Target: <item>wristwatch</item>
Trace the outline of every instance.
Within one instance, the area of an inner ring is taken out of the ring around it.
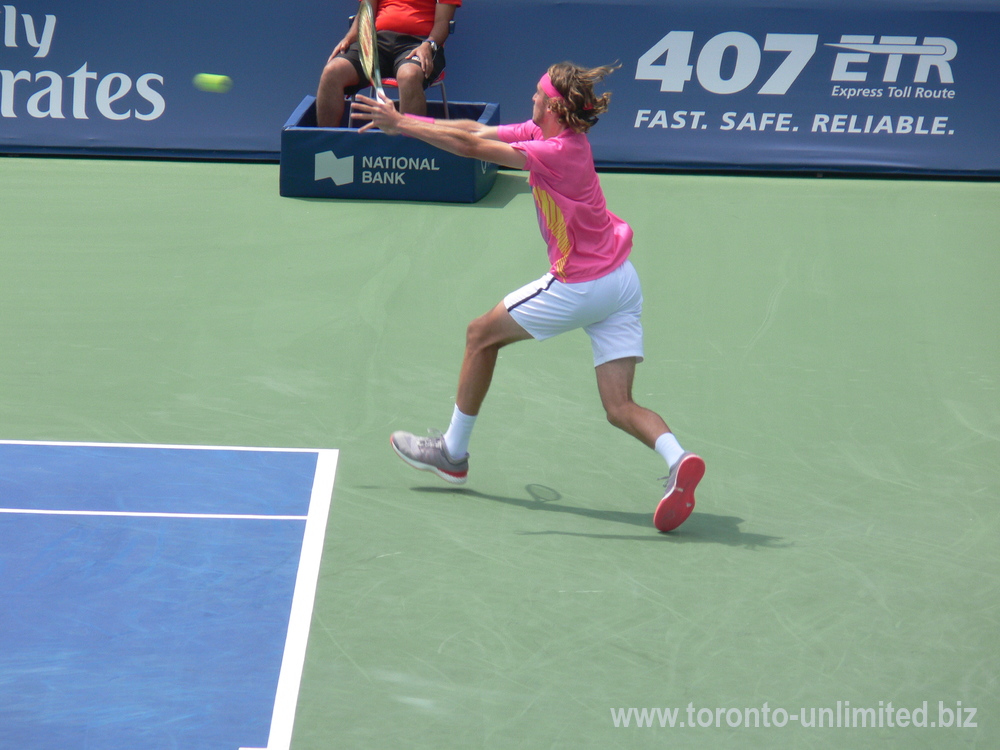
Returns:
[[[437,53],[439,46],[432,38],[428,38],[424,41],[429,44],[432,50],[432,52]]]

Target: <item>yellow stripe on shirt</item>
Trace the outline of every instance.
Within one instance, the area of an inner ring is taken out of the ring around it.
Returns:
[[[555,240],[560,256],[553,266],[553,270],[556,275],[565,278],[564,269],[569,257],[572,248],[568,234],[564,215],[549,193],[542,188],[534,187],[533,192],[536,204],[545,220],[547,228]]]

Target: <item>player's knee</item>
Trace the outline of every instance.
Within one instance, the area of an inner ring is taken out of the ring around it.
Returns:
[[[481,351],[497,345],[497,338],[489,315],[485,315],[475,319],[468,324],[466,332],[466,349],[473,351]]]
[[[482,318],[477,318],[469,323],[466,330],[466,348],[474,350],[482,348],[485,338],[484,334],[485,330],[485,326]]]
[[[617,408],[611,407],[606,407],[606,413],[607,421],[612,425],[620,429],[622,428],[623,422],[623,415]]]
[[[605,403],[604,405],[608,422],[619,429],[626,429],[630,422],[630,417],[631,411],[629,402],[623,401],[624,402]]]

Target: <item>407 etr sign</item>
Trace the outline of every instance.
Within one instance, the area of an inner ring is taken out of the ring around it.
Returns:
[[[785,95],[809,66],[825,65],[831,83],[928,83],[935,73],[938,84],[954,84],[951,63],[958,51],[957,44],[949,38],[928,36],[842,35],[837,41],[820,44],[819,34],[766,33],[762,44],[751,35],[737,31],[727,31],[711,37],[695,53],[695,33],[691,31],[670,31],[638,58],[635,80],[659,81],[660,92],[681,93],[695,77],[700,86],[708,93],[726,95],[750,90],[762,95]],[[773,57],[776,62],[765,65],[765,56]]]

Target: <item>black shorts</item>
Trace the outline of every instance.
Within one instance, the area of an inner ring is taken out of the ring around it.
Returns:
[[[377,36],[380,72],[383,78],[394,77],[401,66],[411,64],[420,65],[416,59],[408,59],[410,54],[425,40],[420,37],[388,31],[378,31]],[[349,60],[355,69],[361,82],[358,86],[345,88],[346,95],[351,95],[370,85],[361,63],[358,43],[356,41],[344,52],[337,56]],[[439,47],[433,57],[434,66],[431,74],[424,82],[425,89],[438,77],[445,66],[445,56],[443,47]]]

